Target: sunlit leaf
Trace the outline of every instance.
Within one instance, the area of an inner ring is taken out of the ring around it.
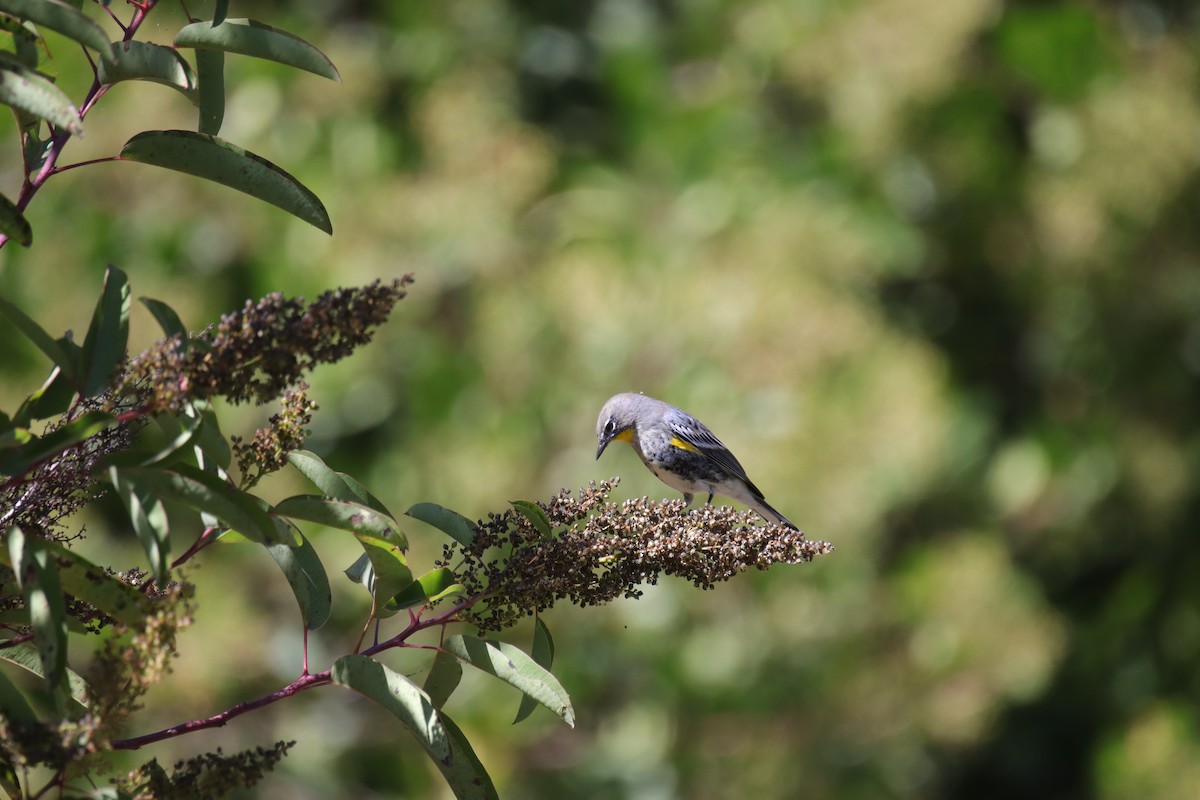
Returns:
[[[210,514],[224,525],[237,531],[250,540],[263,544],[291,543],[291,539],[282,535],[257,499],[236,489],[217,476],[186,464],[173,464],[170,469],[149,467],[119,468],[120,475],[134,484],[181,503],[196,510]]]
[[[58,0],[0,0],[0,11],[7,13],[63,35],[95,51],[102,52],[109,46],[109,38],[98,24],[75,8]]]
[[[391,713],[416,736],[418,741],[435,761],[448,759],[451,753],[445,730],[429,697],[406,677],[367,657],[356,655],[346,655],[336,661],[331,670],[331,678],[333,682],[351,689],[374,701]]]
[[[56,688],[65,681],[67,648],[66,609],[57,564],[46,542],[34,536],[27,535],[20,527],[13,527],[7,531],[7,547],[10,564],[29,611],[34,640],[42,666],[42,673],[49,687]]]
[[[106,272],[102,294],[96,305],[83,345],[82,384],[80,392],[84,397],[93,397],[109,387],[114,371],[126,354],[129,329],[129,316],[131,305],[131,294],[127,276],[122,270],[110,265]]]
[[[117,423],[117,419],[106,412],[93,411],[41,437],[32,438],[23,446],[9,450],[0,459],[0,474],[13,475],[21,475],[31,466],[54,456]]]
[[[0,660],[5,660],[45,679],[41,657],[37,648],[31,644],[25,643],[0,648]],[[66,676],[70,699],[74,701],[78,710],[86,711],[90,703],[88,687],[82,676],[67,667]]]
[[[437,601],[463,592],[464,588],[450,569],[442,567],[424,574],[398,592],[388,603],[389,608],[399,610]]]
[[[518,648],[506,643],[485,640],[475,637],[456,635],[444,642],[444,648],[466,662],[510,684],[550,710],[570,726],[574,727],[574,713],[569,697],[557,678]]]
[[[407,548],[407,540],[403,533],[398,530],[393,519],[361,503],[313,495],[297,495],[281,501],[272,509],[273,513],[294,519],[308,521],[348,531],[386,538],[403,549]]]
[[[476,524],[458,513],[433,503],[419,503],[412,506],[405,514],[426,523],[442,531],[464,546],[470,546],[474,539],[477,528]]]
[[[145,131],[127,141],[120,154],[122,159],[149,164],[200,177],[243,192],[280,208],[327,233],[332,233],[332,226],[324,206],[316,196],[289,174],[269,161],[213,135],[181,130]]]
[[[553,667],[554,653],[554,646],[553,639],[548,628],[540,616],[535,618],[534,638],[530,654],[533,660],[540,666],[548,671]],[[512,724],[516,724],[527,718],[537,706],[537,702],[528,695],[523,695],[518,711]]]
[[[168,519],[161,499],[156,495],[124,478],[118,469],[114,468],[109,470],[110,479],[129,513],[135,533],[147,556],[155,582],[160,586],[165,586],[169,575],[169,555],[170,543]]]
[[[315,47],[295,35],[255,20],[247,19],[225,19],[219,24],[198,22],[185,26],[175,37],[174,46],[217,50],[255,57],[295,67],[340,82],[340,76],[330,60]]]
[[[166,337],[179,336],[186,350],[189,341],[189,335],[188,331],[174,310],[164,302],[148,297],[140,297],[140,301],[152,314],[163,330]]]
[[[440,714],[441,722],[447,734],[451,749],[451,757],[444,761],[435,761],[435,764],[442,773],[458,800],[499,800],[499,795],[493,782],[475,753],[465,735],[452,719],[444,714]]]
[[[394,517],[379,499],[366,490],[356,479],[344,473],[333,470],[316,454],[305,450],[296,450],[288,453],[288,461],[310,481],[325,496],[337,499],[361,503],[389,517]]]
[[[510,501],[512,506],[538,530],[543,539],[549,539],[552,534],[552,526],[544,510],[533,502],[522,500]]]
[[[360,533],[354,533],[365,554],[344,572],[349,579],[363,585],[371,592],[377,617],[389,617],[401,609],[394,607],[388,608],[388,601],[401,589],[414,581],[402,548],[389,538]]]
[[[66,130],[75,135],[83,135],[83,126],[77,108],[66,94],[39,73],[12,61],[0,59],[0,103],[49,122],[58,128]]]
[[[97,79],[103,84],[113,84],[129,80],[143,80],[161,84],[177,90],[195,104],[199,103],[197,88],[197,78],[191,66],[175,49],[137,40],[115,42],[105,50],[97,66]]]

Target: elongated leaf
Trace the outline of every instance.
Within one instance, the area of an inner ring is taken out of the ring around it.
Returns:
[[[161,587],[166,585],[169,574],[169,554],[170,544],[168,520],[162,501],[154,494],[123,477],[119,470],[112,467],[109,471],[110,479],[129,513],[136,534],[146,553],[155,582]]]
[[[150,601],[132,587],[112,577],[101,568],[74,552],[55,542],[44,542],[43,545],[51,555],[57,566],[59,583],[63,592],[94,607],[124,624],[131,627],[139,625],[152,608]],[[0,547],[0,564],[14,568],[7,548]]]
[[[98,24],[75,8],[58,0],[0,0],[0,10],[18,18],[30,21],[37,25],[57,32],[95,51],[102,52],[109,46],[109,38]]]
[[[574,727],[574,712],[568,695],[557,679],[520,649],[506,643],[483,640],[476,637],[457,635],[446,640],[444,648],[466,662],[510,684],[549,709],[570,726]]]
[[[174,43],[177,47],[190,47],[231,52],[277,62],[305,70],[332,80],[341,81],[338,72],[330,60],[315,47],[295,35],[255,20],[247,19],[225,19],[219,24],[196,22],[184,27],[176,36]]]
[[[389,606],[388,602],[399,590],[412,582],[413,577],[403,553],[403,549],[391,540],[360,533],[354,533],[365,553],[344,573],[352,580],[365,586],[372,593],[376,617],[389,617],[401,609]]]
[[[361,503],[389,517],[395,518],[381,501],[373,495],[359,482],[347,474],[333,470],[317,454],[304,450],[296,450],[288,453],[288,461],[299,471],[324,495],[331,498]]]
[[[189,335],[188,331],[174,310],[164,302],[148,297],[140,297],[140,301],[153,315],[167,337],[179,336],[185,346],[189,343]]]
[[[30,224],[16,204],[0,194],[0,232],[9,239],[27,247],[32,243],[32,230]]]
[[[43,353],[50,358],[52,362],[69,375],[73,374],[74,366],[61,344],[50,336],[42,327],[15,305],[0,296],[0,312]]]
[[[217,467],[220,471],[225,472],[229,469],[232,459],[232,452],[228,439],[221,433],[219,423],[215,413],[211,408],[205,408],[200,411],[201,421],[194,444],[197,460],[201,466],[210,465]]]
[[[10,450],[0,458],[0,474],[11,475],[22,475],[30,466],[49,458],[83,441],[117,422],[116,418],[104,412],[95,411],[87,414],[63,426],[41,438],[33,438],[24,446]]]
[[[451,758],[443,762],[435,762],[458,800],[499,800],[499,796],[494,784],[463,732],[447,715],[441,713],[440,718],[448,736],[451,749]]]
[[[145,163],[204,178],[243,192],[280,208],[327,233],[332,233],[332,226],[324,206],[316,196],[289,174],[269,161],[215,136],[183,130],[145,131],[127,141],[120,154],[122,159]]]
[[[369,658],[357,655],[346,655],[336,661],[331,670],[331,681],[355,691],[377,703],[395,716],[415,735],[418,741],[435,761],[447,760],[451,754],[450,746],[439,716],[430,699],[423,691],[404,676]]]
[[[36,715],[23,694],[9,679],[4,673],[0,670],[0,710],[5,718],[11,722],[26,724],[33,724],[38,721]]]
[[[440,710],[459,684],[463,673],[461,663],[454,655],[438,650],[423,688],[430,698],[434,706]]]
[[[512,506],[536,528],[544,539],[549,539],[552,534],[552,528],[548,517],[543,509],[533,502],[522,500],[510,501]]]
[[[429,603],[463,592],[464,588],[450,569],[442,567],[424,574],[401,590],[389,602],[387,607],[399,610]]]
[[[42,386],[24,401],[14,417],[14,424],[27,425],[33,420],[59,417],[67,412],[76,395],[75,383],[62,369],[56,366]]]
[[[66,130],[75,135],[82,136],[83,126],[77,109],[68,96],[40,74],[12,61],[0,60],[0,103],[11,106],[19,111],[47,121],[58,128]]]
[[[120,477],[141,488],[155,492],[199,511],[210,514],[226,526],[237,531],[249,540],[264,544],[289,543],[290,539],[284,538],[256,499],[235,489],[221,478],[186,464],[174,464],[171,469],[149,468],[118,468]]]
[[[220,51],[208,50],[196,50],[195,55],[197,68],[197,79],[199,83],[199,108],[198,131],[203,134],[217,135],[220,131],[223,121],[225,110],[224,54]]]
[[[4,660],[16,665],[40,677],[45,678],[41,658],[37,648],[27,643],[0,648],[0,660]],[[87,684],[79,674],[68,668],[66,672],[70,698],[74,701],[78,710],[86,711],[90,704],[89,692]]]
[[[442,531],[464,546],[470,546],[474,539],[477,526],[470,520],[454,511],[433,503],[419,503],[412,506],[405,514],[426,523]]]
[[[11,797],[25,797],[18,774],[11,760],[4,753],[0,753],[0,789],[4,790]],[[8,713],[4,703],[4,687],[0,685],[0,712]],[[8,680],[0,675],[0,684]],[[15,693],[16,688],[9,685]]]
[[[45,541],[28,535],[18,527],[12,527],[7,534],[8,556],[30,614],[33,635],[47,685],[55,689],[66,680],[67,637],[65,604],[56,563]]]
[[[112,84],[129,80],[144,80],[161,84],[177,90],[195,104],[199,104],[197,78],[190,65],[175,49],[151,43],[132,40],[114,43],[104,51],[97,70],[97,77],[101,84]]]
[[[274,514],[300,520],[304,520],[340,529],[387,539],[392,544],[403,549],[407,548],[407,541],[403,533],[398,530],[393,519],[361,503],[328,498],[315,495],[297,495],[279,502],[272,510]]]
[[[129,316],[131,304],[131,295],[127,275],[121,270],[110,264],[106,272],[102,294],[97,303],[83,346],[83,385],[80,393],[85,397],[95,396],[109,387],[114,371],[126,354],[129,328]]]
[[[330,616],[332,599],[327,574],[313,547],[299,532],[295,531],[300,540],[300,545],[276,544],[268,545],[266,549],[282,570],[296,598],[305,626],[312,631],[322,626]],[[275,520],[278,525],[287,525],[283,520]]]
[[[549,672],[553,664],[554,656],[554,643],[549,630],[539,615],[535,620],[534,639],[530,654],[534,661]],[[512,724],[517,724],[529,716],[536,707],[537,703],[527,695],[523,695],[518,712]]]

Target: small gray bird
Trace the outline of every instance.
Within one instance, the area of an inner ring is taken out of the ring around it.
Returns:
[[[674,406],[642,394],[624,393],[613,396],[605,403],[597,421],[598,459],[612,440],[620,440],[629,443],[649,469],[665,484],[682,492],[686,503],[690,504],[696,494],[707,494],[710,504],[714,495],[727,497],[750,507],[768,521],[796,529],[794,525],[765,501],[763,494],[749,479],[740,463],[713,433],[693,416]]]

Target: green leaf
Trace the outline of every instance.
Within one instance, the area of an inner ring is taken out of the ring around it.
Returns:
[[[64,129],[77,136],[82,135],[83,126],[77,109],[68,96],[41,74],[10,60],[0,58],[0,103],[47,121],[58,128]]]
[[[197,74],[199,85],[199,108],[198,131],[203,134],[217,135],[222,127],[225,110],[224,53],[220,51],[208,50],[197,50],[195,54]]]
[[[239,491],[217,476],[186,464],[174,464],[171,469],[148,467],[118,468],[119,476],[141,488],[155,492],[201,512],[210,514],[226,526],[236,531],[252,541],[264,544],[289,543],[289,539],[283,537],[258,500],[249,494]]]
[[[225,51],[265,59],[301,69],[340,82],[338,71],[324,54],[306,41],[288,32],[251,19],[225,19],[220,23],[198,22],[185,26],[175,37],[174,46]]]
[[[9,200],[6,196],[0,195],[0,232],[7,238],[27,247],[32,243],[32,230],[30,224],[16,204]]]
[[[117,423],[117,418],[103,412],[90,412],[42,437],[32,437],[27,444],[9,451],[0,459],[0,474],[11,475],[21,475],[30,467],[84,441],[99,432]]]
[[[128,480],[115,468],[109,468],[110,479],[129,512],[135,533],[147,555],[153,577],[158,586],[165,587],[169,576],[169,557],[170,543],[168,518],[162,501],[154,494]]]
[[[141,624],[146,614],[153,610],[150,601],[132,587],[112,577],[101,568],[74,552],[55,542],[43,542],[43,546],[50,554],[57,566],[58,578],[62,591],[78,600],[91,605],[125,625],[133,627]],[[7,548],[0,547],[0,564],[14,568]]]
[[[544,510],[533,502],[522,500],[510,501],[515,510],[527,519],[539,532],[544,540],[552,537],[552,526]]]
[[[380,617],[390,616],[401,609],[388,606],[388,601],[414,580],[403,553],[403,549],[387,538],[382,538],[360,533],[354,533],[365,553],[344,573],[352,580],[361,584],[371,592],[374,602],[375,616]]]
[[[299,532],[295,531],[300,540],[300,545],[278,544],[268,545],[266,549],[282,570],[296,598],[306,628],[314,630],[322,626],[330,617],[332,597],[327,575],[313,547]],[[283,520],[276,520],[277,525],[288,525]]]
[[[175,49],[151,43],[134,40],[114,42],[104,51],[97,67],[97,78],[101,84],[114,84],[129,80],[143,80],[161,84],[177,90],[198,106],[197,78],[190,65]]]
[[[16,645],[0,648],[0,660],[5,660],[45,679],[40,653],[37,648],[30,644],[25,643]],[[87,684],[79,674],[68,668],[66,674],[70,699],[74,701],[77,710],[85,711],[90,707],[89,690]]]
[[[324,206],[316,196],[289,174],[269,161],[215,136],[184,130],[145,131],[127,141],[120,154],[120,158],[161,167],[207,179],[243,192],[263,201],[274,205],[327,233],[332,233],[332,226]]]
[[[161,301],[147,297],[140,297],[140,301],[150,312],[159,324],[167,338],[179,336],[186,349],[190,339],[188,331],[174,310],[169,306]]]
[[[559,681],[520,649],[506,643],[483,640],[479,638],[456,635],[448,639],[443,645],[445,649],[464,661],[510,684],[552,711],[570,726],[574,727],[574,712],[569,697]]]
[[[361,503],[389,517],[395,518],[382,503],[355,479],[345,473],[334,471],[316,454],[305,450],[296,450],[288,453],[288,461],[299,471],[325,496],[337,499]]]
[[[0,11],[10,14],[61,34],[93,50],[102,52],[109,46],[109,38],[98,24],[75,8],[58,0],[0,0]]]
[[[406,677],[369,658],[358,655],[346,655],[336,661],[330,672],[332,682],[353,690],[377,703],[399,719],[416,737],[418,741],[436,762],[450,758],[451,751],[445,730],[429,697]]]
[[[128,338],[131,295],[127,277],[124,272],[111,265],[107,269],[101,297],[98,301],[83,346],[83,385],[80,390],[82,397],[93,397],[108,388],[116,367],[125,358]]]
[[[412,506],[405,514],[430,525],[445,533],[465,547],[469,547],[474,539],[477,528],[476,524],[458,513],[433,503],[419,503]]]
[[[424,690],[429,696],[435,708],[441,709],[459,684],[463,673],[461,662],[454,656],[444,651],[438,650],[424,685]]]
[[[197,460],[201,465],[210,464],[224,471],[228,470],[232,461],[232,452],[229,442],[222,433],[219,426],[219,422],[214,411],[207,407],[200,411],[201,421],[194,444]]]
[[[53,363],[69,375],[74,374],[74,365],[60,342],[52,338],[42,327],[15,305],[0,296],[0,312],[43,353],[50,358]]]
[[[10,759],[4,754],[0,752],[0,788],[6,792],[10,798],[26,797],[21,787],[19,777]],[[3,704],[4,687],[0,685],[0,712],[8,713]],[[0,674],[0,684],[8,681]]]
[[[446,761],[435,761],[435,765],[439,768],[458,800],[499,800],[499,795],[491,779],[461,730],[447,715],[441,713],[440,718],[448,736],[451,749],[451,757]]]
[[[56,689],[66,681],[67,638],[65,602],[56,563],[46,542],[33,536],[27,536],[21,528],[13,527],[7,531],[7,550],[12,568],[30,614],[34,640],[41,662],[43,675],[49,687]]]
[[[272,513],[298,520],[303,520],[357,533],[362,533],[383,538],[399,546],[402,550],[407,548],[407,539],[397,527],[394,519],[360,503],[323,497],[318,495],[297,495],[281,501],[272,509]]]
[[[56,366],[42,386],[24,401],[14,417],[13,421],[26,426],[31,420],[58,417],[66,413],[76,396],[75,384],[62,369]]]
[[[554,646],[552,637],[548,628],[539,615],[535,620],[534,639],[530,654],[533,660],[540,666],[549,671],[553,665],[554,655]],[[523,695],[519,709],[512,724],[517,724],[529,716],[536,707],[537,703],[527,695]]]
[[[457,582],[456,577],[450,569],[443,567],[426,573],[406,586],[389,601],[388,608],[398,610],[433,602],[465,591],[463,585]]]

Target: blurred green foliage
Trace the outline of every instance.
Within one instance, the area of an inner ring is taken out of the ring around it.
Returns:
[[[718,432],[781,511],[839,552],[810,566],[745,577],[706,595],[669,581],[635,603],[551,612],[559,675],[581,718],[570,732],[543,713],[512,729],[495,693],[467,691],[450,704],[506,798],[1175,798],[1195,794],[1200,750],[1200,558],[1192,543],[1200,507],[1200,265],[1196,216],[1200,203],[1200,17],[1189,4],[902,0],[444,3],[302,3],[288,26],[320,46],[341,69],[341,87],[233,59],[224,135],[283,164],[327,203],[334,237],[229,191],[119,163],[72,171],[51,181],[29,209],[36,245],[0,253],[0,291],[54,331],[85,320],[106,261],[126,269],[139,292],[168,300],[194,328],[266,290],[302,294],[414,272],[418,283],[373,347],[314,377],[315,449],[395,507],[431,500],[476,515],[619,472],[624,493],[663,496],[664,488],[625,450],[594,463],[592,429],[599,405],[615,391],[642,390],[695,412]],[[196,570],[200,607],[174,674],[149,700],[162,725],[212,713],[296,674],[300,627],[286,587],[261,560],[227,547]],[[225,729],[162,745],[159,758],[286,737],[301,741],[260,797],[436,797],[442,788],[412,741],[394,741],[380,710],[317,692]],[[194,110],[167,90],[153,108],[122,85],[97,110],[70,161],[116,151],[135,107],[140,128],[194,125]],[[11,406],[42,370],[34,352],[9,335],[0,398]],[[88,519],[89,545],[137,553],[126,532]],[[315,663],[344,651],[345,620],[311,637]],[[20,174],[10,122],[0,182]],[[132,349],[155,337],[150,316],[135,312]],[[337,586],[333,614],[353,616],[349,586]],[[414,549],[439,546],[414,524]],[[229,582],[255,568],[270,578]],[[337,543],[315,541],[327,563]]]

